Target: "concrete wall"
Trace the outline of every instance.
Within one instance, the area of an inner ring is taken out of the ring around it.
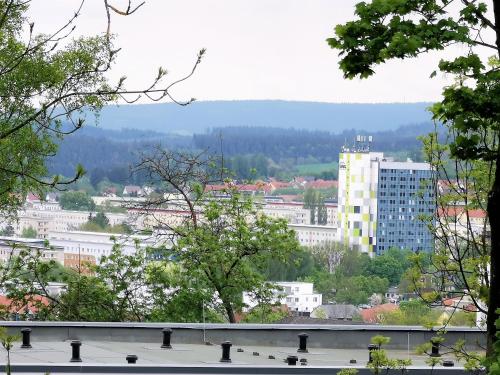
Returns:
[[[298,346],[298,334],[304,332],[309,334],[308,346],[314,348],[330,348],[361,349],[366,348],[372,336],[381,335],[391,337],[391,342],[385,348],[392,349],[413,350],[417,346],[429,340],[436,334],[422,327],[402,326],[319,325],[275,325],[237,324],[155,323],[125,323],[65,322],[3,322],[2,325],[8,327],[11,332],[19,332],[19,328],[28,327],[32,328],[32,341],[72,340],[73,339],[98,341],[137,342],[155,342],[160,343],[162,339],[161,329],[168,327],[173,329],[172,343],[183,343],[198,344],[206,341],[216,344],[228,340],[232,341],[233,345],[278,346]],[[465,340],[468,348],[478,350],[478,345],[485,346],[486,337],[484,332],[473,328],[449,328],[445,336],[445,345],[451,345],[459,340]]]
[[[11,369],[13,373],[32,373],[39,374],[46,373],[113,374],[188,374],[192,375],[197,374],[229,375],[244,374],[260,375],[264,374],[289,375],[331,375],[336,374],[342,369],[338,367],[294,366],[271,367],[263,366],[214,365],[202,366],[171,366],[165,365],[159,366],[155,365],[151,366],[137,364],[131,365],[110,365],[66,364],[24,364],[18,365],[14,364]],[[431,372],[428,367],[412,367],[408,370],[413,375],[428,375],[431,373],[435,375],[464,375],[468,373],[462,368],[436,368]],[[354,367],[359,371],[357,375],[374,375],[370,369],[362,367]],[[383,375],[401,375],[401,370],[384,370]],[[0,364],[0,371],[5,371],[5,366]]]

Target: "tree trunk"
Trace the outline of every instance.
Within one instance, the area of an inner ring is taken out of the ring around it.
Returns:
[[[495,164],[495,176],[492,189],[489,193],[487,209],[491,236],[490,263],[490,281],[488,302],[487,325],[487,356],[493,356],[493,343],[497,340],[496,333],[496,320],[500,317],[496,310],[500,308],[500,210],[500,154],[497,154],[497,158]],[[493,0],[494,21],[496,37],[497,55],[500,59],[500,0]]]
[[[493,344],[496,340],[496,327],[495,323],[499,316],[496,310],[500,308],[500,156],[497,155],[495,175],[493,186],[489,194],[488,199],[487,209],[490,227],[491,237],[490,270],[489,269],[490,279],[488,304],[487,323],[487,353],[490,357],[493,353]]]
[[[232,323],[236,323],[236,321],[234,311],[232,306],[231,303],[227,302],[229,303],[224,302],[223,304],[227,314],[229,322]]]

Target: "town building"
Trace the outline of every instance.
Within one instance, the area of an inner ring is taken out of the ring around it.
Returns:
[[[72,231],[53,231],[48,234],[50,245],[64,249],[64,257],[66,265],[74,268],[81,265],[85,262],[94,263],[98,263],[103,256],[109,256],[115,244],[119,245],[123,254],[130,255],[135,254],[137,247],[136,240],[141,247],[151,246],[152,247],[158,245],[156,239],[150,236],[134,235],[125,235],[96,232]]]
[[[15,224],[15,233],[20,237],[24,230],[32,227],[37,233],[37,237],[41,239],[49,239],[49,232],[57,232],[75,230],[88,221],[91,215],[95,215],[97,213],[86,211],[58,210],[26,207],[19,212],[17,221]],[[115,225],[125,223],[129,221],[129,215],[121,213],[105,213],[110,225]]]
[[[370,151],[371,137],[358,136],[355,144],[351,147],[344,146],[339,158],[338,223],[338,237],[340,241],[362,252],[372,254],[380,254],[392,247],[417,251],[433,251],[433,237],[422,217],[435,213],[434,192],[432,184],[432,171],[429,163],[417,163],[410,160],[403,162],[397,162],[381,153]]]
[[[274,293],[274,299],[271,303],[286,305],[290,310],[296,314],[309,315],[313,310],[322,305],[322,294],[314,293],[313,283],[301,282],[276,282],[274,283],[277,287]],[[258,305],[258,301],[252,297],[249,293],[243,293],[243,303],[247,306],[247,310],[250,310]]]
[[[268,216],[275,219],[280,218],[285,219],[288,223],[293,224],[300,224],[298,225],[310,224],[311,216],[310,210],[303,208],[303,202],[266,202],[262,208],[263,213]]]
[[[59,246],[49,246],[44,240],[28,238],[24,238],[0,237],[0,262],[7,262],[20,255],[21,252],[27,251],[34,256],[40,256],[41,259],[48,261],[55,261],[61,264],[64,264],[64,249]]]
[[[333,242],[337,241],[337,227],[320,225],[289,224],[288,225],[289,228],[295,230],[297,238],[301,246],[310,247],[323,243],[328,242]]]

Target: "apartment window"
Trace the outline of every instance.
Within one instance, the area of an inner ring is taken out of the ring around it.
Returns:
[[[360,213],[360,206],[354,206],[354,213]]]

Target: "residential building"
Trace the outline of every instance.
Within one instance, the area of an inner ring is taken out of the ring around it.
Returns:
[[[371,152],[369,146],[372,138],[358,136],[355,145],[351,147],[344,146],[339,158],[338,225],[338,240],[369,255],[380,254],[392,247],[417,251],[431,251],[433,247],[433,237],[425,224],[419,217],[434,213],[434,191],[431,186],[432,172],[430,165],[426,163],[404,162],[396,162],[379,152]]]
[[[337,227],[330,226],[316,225],[294,224],[288,224],[288,227],[296,232],[297,238],[301,246],[310,247],[326,242],[332,242],[337,241]]]
[[[310,216],[311,214],[309,209],[303,209],[303,202],[266,202],[262,208],[264,214],[273,218],[281,218],[285,219],[288,223],[293,224],[310,224]]]
[[[0,262],[5,262],[10,260],[11,258],[19,255],[21,251],[28,250],[31,252],[40,254],[41,258],[48,261],[52,260],[64,265],[64,249],[59,246],[48,246],[44,240],[27,238],[0,237]]]
[[[322,305],[322,294],[313,293],[313,283],[299,282],[276,282],[274,283],[277,287],[274,294],[274,301],[271,303],[279,303],[288,307],[293,312],[297,314],[302,314],[309,315],[313,310]],[[243,293],[243,303],[248,306],[247,311],[258,305],[258,301],[252,297],[249,293]]]
[[[360,315],[363,322],[369,324],[377,324],[381,323],[383,315],[389,313],[394,312],[399,309],[399,306],[391,303],[387,303],[364,309],[360,309]]]
[[[30,227],[36,230],[38,238],[43,239],[48,239],[49,232],[56,231],[68,231],[78,229],[80,226],[88,221],[90,215],[96,214],[88,211],[54,210],[27,208],[19,212],[17,223],[15,225],[15,232],[19,237],[24,230]],[[129,217],[127,214],[115,213],[104,213],[109,220],[110,225],[114,225],[121,224],[128,221]]]
[[[385,298],[387,302],[392,303],[399,303],[399,302],[402,297],[399,292],[399,287],[395,286],[391,286],[393,287],[389,287],[385,294]]]
[[[64,249],[64,256],[68,266],[76,267],[87,261],[91,263],[99,262],[102,256],[109,256],[115,244],[119,244],[123,253],[127,255],[135,254],[136,248],[135,240],[138,240],[139,246],[144,247],[158,245],[156,239],[149,236],[130,235],[125,235],[96,232],[72,231],[53,231],[48,234],[50,244]]]
[[[130,196],[139,197],[144,195],[144,191],[143,190],[140,186],[132,185],[126,185],[122,193],[125,196]]]
[[[329,226],[338,228],[338,204],[336,203],[325,202],[326,211],[327,217],[327,221],[326,225]]]

